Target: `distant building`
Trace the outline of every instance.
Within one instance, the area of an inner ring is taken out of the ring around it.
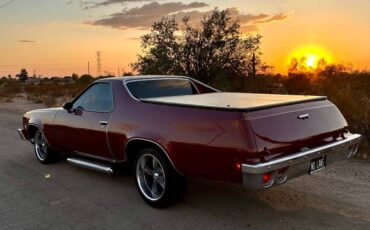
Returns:
[[[29,77],[25,82],[25,84],[38,84],[43,80],[41,78],[31,77]]]
[[[67,83],[71,84],[75,83],[75,81],[72,77],[68,76],[67,76],[65,77],[64,77],[62,81],[67,84],[69,84]]]

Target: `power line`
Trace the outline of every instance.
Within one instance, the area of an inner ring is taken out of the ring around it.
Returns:
[[[0,8],[2,8],[6,6],[15,1],[16,0],[11,0],[7,2],[1,5],[0,4]]]

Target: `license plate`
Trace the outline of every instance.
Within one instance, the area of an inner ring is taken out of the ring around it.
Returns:
[[[322,170],[325,169],[326,165],[326,155],[323,156],[319,158],[317,158],[311,161],[310,165],[310,169],[309,174],[312,174]]]

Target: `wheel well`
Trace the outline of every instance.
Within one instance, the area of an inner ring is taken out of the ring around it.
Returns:
[[[182,176],[183,174],[179,171],[177,169],[170,158],[165,150],[162,146],[152,141],[143,139],[134,139],[129,141],[126,145],[125,150],[125,156],[129,164],[131,165],[133,164],[135,159],[135,155],[139,153],[142,150],[146,148],[153,148],[157,150],[165,156],[169,163],[178,174]]]
[[[142,150],[146,148],[153,148],[161,152],[163,152],[164,151],[155,144],[149,141],[143,140],[131,140],[126,146],[125,151],[125,155],[129,163],[132,164],[135,159],[135,155],[139,153]]]
[[[28,128],[28,133],[30,141],[33,142],[34,137],[38,129],[39,131],[39,129],[37,126],[33,125],[29,125]]]

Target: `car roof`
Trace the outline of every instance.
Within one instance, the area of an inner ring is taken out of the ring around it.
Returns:
[[[190,78],[185,76],[169,75],[139,75],[135,76],[131,76],[115,77],[99,79],[98,81],[119,81],[128,82],[134,80],[139,80],[152,79],[169,78],[181,78],[190,79]]]

